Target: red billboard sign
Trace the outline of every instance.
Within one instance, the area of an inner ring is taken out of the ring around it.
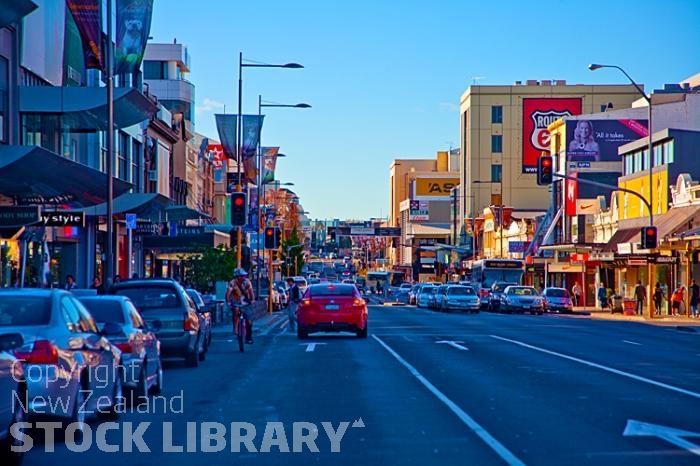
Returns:
[[[523,134],[522,173],[537,173],[537,159],[543,151],[549,152],[549,140],[550,136],[547,126],[558,119],[567,116],[581,115],[582,106],[582,98],[524,98],[523,103]]]

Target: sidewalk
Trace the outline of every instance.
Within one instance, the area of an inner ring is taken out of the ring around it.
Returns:
[[[597,308],[592,307],[574,307],[573,315],[589,316],[592,318],[610,320],[635,321],[644,322],[662,325],[675,325],[682,323],[688,326],[697,327],[700,331],[700,319],[684,316],[655,315],[650,318],[648,309],[644,308],[644,315],[627,315],[619,313],[611,313],[610,310]]]

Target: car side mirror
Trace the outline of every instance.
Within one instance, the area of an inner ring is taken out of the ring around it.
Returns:
[[[0,335],[0,351],[9,351],[21,347],[24,343],[22,334],[18,333],[8,333]]]
[[[123,332],[123,328],[119,323],[113,322],[106,322],[100,331],[100,335],[105,336],[110,336],[121,335]]]

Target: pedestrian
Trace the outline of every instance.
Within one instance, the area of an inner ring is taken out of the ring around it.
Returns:
[[[599,287],[597,293],[597,298],[599,302],[601,309],[605,309],[607,306],[607,290],[606,290],[604,282],[600,282]]]
[[[93,278],[93,282],[91,288],[96,290],[98,295],[104,295],[105,293],[105,289],[101,279],[98,275]]]
[[[680,311],[683,304],[684,294],[685,290],[681,283],[678,283],[676,288],[673,293],[671,298],[672,308],[672,316],[678,316]]]
[[[690,305],[692,313],[692,318],[699,318],[698,306],[700,299],[700,286],[696,283],[695,279],[692,278],[690,288]]]
[[[288,315],[290,332],[296,331],[297,319],[297,312],[299,303],[301,300],[301,293],[297,283],[296,283],[292,277],[288,277],[287,281],[289,288],[289,303],[287,307],[287,311]]]
[[[573,286],[571,290],[573,299],[573,305],[577,308],[580,304],[581,288],[578,281],[576,281]]]
[[[659,282],[657,282],[654,291],[653,296],[655,311],[655,315],[661,315],[662,305],[663,300],[665,296],[662,288]]]
[[[77,288],[77,284],[75,282],[73,275],[69,274],[66,277],[66,282],[64,286],[64,289],[69,291]]]
[[[636,306],[635,311],[637,315],[643,315],[643,305],[646,298],[646,290],[639,279],[634,289],[634,293],[636,301]]]

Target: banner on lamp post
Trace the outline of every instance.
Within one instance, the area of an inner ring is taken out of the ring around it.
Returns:
[[[83,52],[85,63],[85,67],[89,69],[98,69],[104,71],[105,67],[104,58],[102,50],[100,2],[97,0],[67,0],[67,6],[70,11],[81,37]]]
[[[116,7],[117,36],[116,41],[115,66],[114,70],[115,74],[135,73],[140,67],[145,51],[146,44],[150,34],[154,0],[117,0]]]

